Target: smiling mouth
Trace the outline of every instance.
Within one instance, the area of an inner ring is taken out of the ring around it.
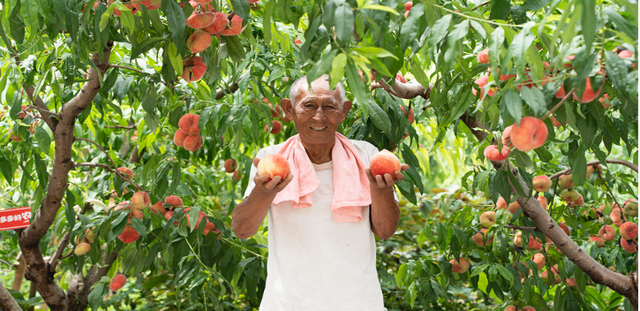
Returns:
[[[317,131],[322,131],[328,128],[328,126],[324,126],[326,127],[310,127],[312,130]]]

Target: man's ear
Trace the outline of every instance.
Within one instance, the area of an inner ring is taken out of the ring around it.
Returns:
[[[343,122],[346,118],[349,112],[352,107],[352,102],[348,100],[345,100],[343,103],[343,110],[340,122]]]
[[[291,100],[287,98],[283,98],[280,103],[280,105],[282,108],[284,112],[286,117],[290,120],[294,119],[293,118],[293,109],[292,102]]]

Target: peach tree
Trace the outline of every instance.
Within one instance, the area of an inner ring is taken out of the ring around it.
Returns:
[[[387,306],[458,309],[452,289],[469,287],[479,300],[463,302],[468,306],[546,310],[605,309],[608,304],[637,309],[637,230],[636,223],[638,98],[637,93],[637,4],[626,1],[464,1],[330,0],[326,1],[252,0],[33,1],[2,0],[1,49],[2,150],[0,156],[2,207],[30,206],[34,217],[27,229],[2,232],[0,253],[5,261],[17,262],[10,290],[0,281],[0,308],[14,311],[44,303],[52,310],[73,310],[119,308],[220,310],[258,307],[265,281],[267,224],[254,238],[240,240],[230,229],[230,216],[248,182],[252,156],[263,146],[281,142],[296,132],[278,105],[295,79],[306,74],[312,79],[328,74],[333,85],[342,81],[355,105],[339,130],[350,138],[368,140],[380,148],[397,152],[411,167],[397,190],[420,210],[405,209],[416,225],[403,222],[403,237],[379,242],[413,250],[398,260],[385,251],[380,254],[379,268]],[[449,163],[470,169],[459,181],[474,200],[425,197],[434,177],[426,175],[424,149],[451,143],[451,134],[466,139],[464,163]],[[433,217],[434,206],[448,214]]]

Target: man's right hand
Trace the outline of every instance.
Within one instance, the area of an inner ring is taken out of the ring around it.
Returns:
[[[279,176],[275,176],[272,180],[268,174],[260,175],[256,175],[254,178],[255,188],[253,190],[258,189],[266,194],[276,194],[281,191],[290,183],[293,178],[293,174],[289,173],[284,180]],[[253,164],[257,167],[260,160],[259,158],[253,158]]]

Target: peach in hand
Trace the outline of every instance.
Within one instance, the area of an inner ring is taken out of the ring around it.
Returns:
[[[290,173],[290,167],[289,163],[285,157],[279,154],[269,154],[260,160],[257,167],[258,175],[263,175],[268,174],[272,180],[276,176],[280,176],[283,181]]]
[[[394,154],[384,149],[374,155],[373,155],[371,159],[369,164],[370,170],[374,178],[379,175],[383,176],[388,173],[393,177],[395,172],[401,172],[401,165],[399,159]]]

